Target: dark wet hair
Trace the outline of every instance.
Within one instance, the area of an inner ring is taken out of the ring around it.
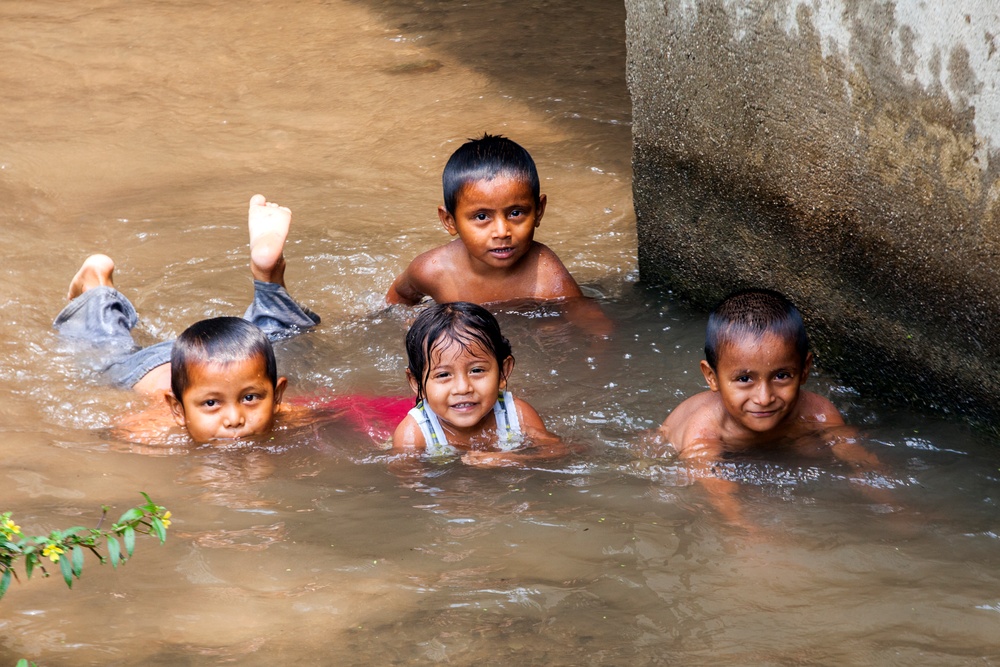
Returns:
[[[705,357],[711,368],[716,371],[719,350],[724,344],[750,337],[758,337],[766,333],[772,333],[794,342],[803,367],[808,354],[808,339],[800,312],[786,297],[775,291],[763,289],[747,289],[730,294],[711,311],[706,332]]]
[[[174,395],[180,402],[184,393],[189,387],[188,367],[193,364],[226,364],[244,361],[261,355],[265,363],[267,376],[273,387],[277,382],[277,370],[274,352],[270,341],[260,328],[244,319],[235,317],[217,317],[199,321],[189,327],[174,342],[171,353],[171,387]]]
[[[455,302],[434,305],[419,313],[406,335],[406,347],[408,359],[408,369],[412,377],[418,380],[417,402],[423,399],[424,390],[430,371],[430,359],[432,351],[442,343],[458,343],[465,351],[476,345],[495,357],[502,375],[504,362],[511,354],[510,342],[503,336],[496,318],[481,306],[467,302]]]
[[[499,135],[484,134],[482,138],[470,140],[457,149],[448,160],[442,175],[445,207],[450,214],[455,215],[457,199],[462,187],[471,182],[480,181],[489,181],[499,175],[527,182],[532,190],[536,206],[540,200],[540,186],[536,165],[528,152],[516,142]]]

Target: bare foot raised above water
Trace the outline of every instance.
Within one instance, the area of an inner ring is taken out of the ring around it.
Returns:
[[[83,263],[71,281],[67,295],[68,300],[74,299],[93,287],[102,286],[114,287],[112,277],[115,266],[114,262],[109,256],[101,254],[95,254],[88,257]]]
[[[259,281],[275,283],[284,286],[285,261],[283,255],[283,249],[289,230],[291,218],[291,210],[272,202],[267,202],[263,195],[257,194],[250,199],[248,219],[251,265],[251,271],[254,278]]]

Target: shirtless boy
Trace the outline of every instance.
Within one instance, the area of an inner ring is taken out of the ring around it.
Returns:
[[[282,395],[287,380],[277,375],[270,339],[291,335],[318,324],[321,318],[295,302],[285,290],[283,247],[290,227],[291,210],[266,201],[263,195],[255,195],[250,201],[248,219],[251,267],[255,290],[254,301],[243,318],[215,318],[198,322],[183,333],[176,343],[166,342],[137,350],[129,332],[139,320],[131,303],[113,287],[114,262],[106,254],[88,257],[70,283],[69,302],[53,323],[63,337],[88,342],[106,353],[101,369],[112,384],[164,399],[166,410],[136,415],[124,421],[117,431],[148,437],[170,423],[170,416],[197,442],[237,438],[268,432],[282,409]]]
[[[773,291],[755,289],[734,293],[721,302],[710,314],[706,334],[705,357],[699,365],[710,389],[684,401],[668,416],[659,429],[661,437],[676,450],[680,459],[719,459],[724,455],[751,451],[770,446],[804,451],[817,445],[829,445],[836,457],[860,465],[876,465],[875,458],[843,433],[844,420],[835,406],[827,399],[802,388],[808,378],[813,359],[800,313],[785,297]]]
[[[583,297],[579,286],[553,251],[533,238],[545,212],[546,196],[540,193],[539,179],[534,161],[524,148],[507,138],[485,134],[482,138],[467,142],[452,154],[443,172],[444,205],[438,207],[438,215],[445,229],[457,239],[417,256],[392,284],[386,296],[388,303],[414,305],[427,296],[439,303],[462,301],[482,304],[522,299],[545,300]]]

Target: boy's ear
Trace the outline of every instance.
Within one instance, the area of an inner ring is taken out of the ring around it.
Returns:
[[[172,392],[167,392],[164,394],[165,400],[176,423],[182,427],[186,427],[186,421],[184,409],[182,402],[175,397]]]
[[[280,376],[275,383],[274,392],[274,400],[273,404],[275,409],[279,406],[282,400],[284,391],[287,387],[287,378],[283,376]]]
[[[812,352],[808,352],[800,375],[800,379],[799,383],[801,387],[807,380],[812,367],[813,361],[813,356]]]
[[[539,227],[541,221],[545,211],[547,200],[546,194],[541,194],[539,197],[538,207],[537,213],[535,217],[535,222],[534,227]]]
[[[419,384],[416,379],[412,374],[409,368],[406,368],[406,374],[407,380],[411,389],[415,395],[419,395]]]
[[[712,392],[719,392],[719,384],[717,376],[715,372],[711,367],[707,360],[702,360],[700,363],[700,369],[709,387]]]
[[[438,213],[440,221],[448,233],[453,236],[458,234],[457,226],[456,226],[454,217],[444,205],[438,207]]]
[[[507,385],[507,380],[513,370],[515,361],[513,356],[508,356],[504,361],[501,368],[500,387],[501,390],[505,390]]]

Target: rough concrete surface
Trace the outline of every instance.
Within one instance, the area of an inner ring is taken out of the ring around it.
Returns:
[[[852,0],[627,0],[628,82],[633,99],[635,206],[638,218],[640,271],[644,282],[663,283],[705,307],[735,288],[764,285],[787,293],[803,310],[821,363],[870,396],[901,399],[997,426],[1000,422],[1000,203],[1000,4],[993,0],[906,1]]]

